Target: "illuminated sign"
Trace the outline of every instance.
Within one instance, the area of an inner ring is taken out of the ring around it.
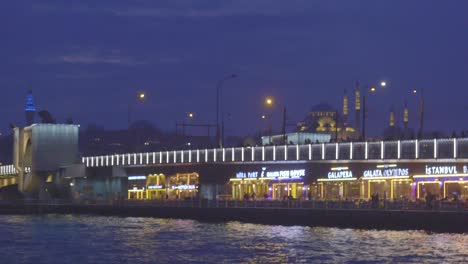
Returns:
[[[328,173],[328,179],[340,179],[353,178],[353,174],[351,170],[350,171],[348,167],[335,167],[330,169],[332,170],[329,172]]]
[[[366,177],[370,178],[377,177],[394,177],[405,176],[409,176],[409,169],[407,168],[389,168],[385,169],[366,170],[363,172],[363,176]]]
[[[196,189],[196,185],[179,185],[177,186],[172,186],[172,189],[177,190],[194,190]]]
[[[239,172],[236,174],[236,178],[257,178],[258,176],[258,172]]]
[[[425,167],[425,171],[426,175],[432,175],[451,174],[458,174],[456,166],[430,166],[426,165]],[[464,167],[466,167],[465,165]]]
[[[129,175],[128,180],[145,180],[146,178],[146,176],[130,176]]]
[[[152,185],[154,186],[149,186],[146,188],[151,189],[161,189],[164,187],[161,185]]]
[[[346,171],[330,171],[328,174],[328,178],[331,179],[351,178],[353,177],[353,175],[352,171],[348,170]]]
[[[290,170],[274,171],[270,171],[266,172],[266,177],[269,178],[295,178],[304,177],[305,175],[305,169],[301,169],[299,170]],[[265,175],[263,170],[262,173],[262,177]]]
[[[464,174],[468,173],[468,166],[463,166],[463,172]]]
[[[262,168],[261,172],[256,171],[246,172],[240,172],[236,173],[236,178],[240,179],[257,178],[289,178],[300,178],[305,176],[305,169],[284,170],[272,171],[267,171],[267,167],[262,167]]]

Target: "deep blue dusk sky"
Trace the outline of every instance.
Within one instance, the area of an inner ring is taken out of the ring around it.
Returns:
[[[290,122],[300,121],[311,106],[324,100],[338,107],[344,88],[351,94],[356,79],[364,85],[386,80],[389,87],[369,99],[369,126],[377,127],[369,130],[375,134],[387,124],[389,110],[392,106],[401,114],[405,99],[411,107],[411,126],[417,128],[417,99],[408,92],[413,88],[424,88],[426,97],[426,128],[448,131],[467,129],[468,101],[468,1],[461,0],[439,1],[421,0],[357,1],[341,0],[267,1],[245,0],[219,1],[210,0],[124,1],[19,0],[2,2],[0,13],[0,87],[2,99],[0,105],[0,131],[7,132],[9,123],[24,124],[24,98],[28,89],[33,89],[38,109],[48,109],[60,122],[70,117],[82,125],[97,123],[109,128],[122,128],[127,126],[127,106],[136,90],[147,90],[149,100],[135,107],[135,114],[141,119],[147,119],[166,130],[173,129],[176,121],[182,121],[188,111],[196,112],[199,122],[214,122],[216,82],[226,74],[235,73],[240,77],[225,82],[224,103],[226,111],[232,114],[226,125],[226,135],[252,133],[260,128],[261,102],[264,95],[273,95],[288,108]],[[280,129],[279,110],[273,127]]]

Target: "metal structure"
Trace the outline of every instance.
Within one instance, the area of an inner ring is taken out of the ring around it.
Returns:
[[[286,145],[227,148],[180,150],[138,153],[133,153],[83,157],[82,162],[87,167],[132,166],[142,166],[156,164],[175,164],[208,163],[280,161],[312,161],[316,162],[358,160],[429,160],[445,160],[468,159],[468,138],[460,138],[458,139],[439,139],[391,141],[361,142],[332,143],[320,144]]]

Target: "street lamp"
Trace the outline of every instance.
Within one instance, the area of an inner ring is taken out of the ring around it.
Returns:
[[[363,108],[362,119],[362,138],[365,142],[366,138],[366,121],[367,117],[366,110],[366,90],[364,90],[363,95],[362,104]],[[375,93],[377,91],[376,87],[373,86],[368,89],[368,91],[371,93]],[[386,87],[387,83],[383,81],[379,83],[381,87]]]
[[[133,104],[135,103],[134,100],[133,95],[128,104],[128,128],[130,128],[131,122],[131,113]],[[144,101],[146,98],[146,93],[142,91],[141,91],[137,93],[136,98],[137,101]]]
[[[224,127],[224,121],[223,124],[223,130],[222,132],[220,131],[219,116],[220,109],[221,91],[223,84],[226,80],[235,78],[238,76],[235,74],[231,74],[222,78],[218,83],[216,87],[216,140],[219,147],[223,147]]]
[[[193,112],[189,112],[187,116],[188,116],[189,119],[193,119],[195,115]]]
[[[422,87],[420,90],[414,89],[412,91],[413,94],[420,94],[420,125],[418,133],[418,139],[423,137],[424,116],[424,90]]]
[[[283,143],[286,144],[287,144],[286,135],[286,108],[283,104],[283,112],[282,127],[282,131],[281,131],[283,139]],[[266,106],[271,107],[274,105],[274,99],[271,97],[266,97],[264,102]]]

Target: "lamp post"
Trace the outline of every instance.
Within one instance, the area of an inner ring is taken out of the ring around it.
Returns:
[[[418,139],[422,138],[423,136],[424,117],[424,90],[422,87],[419,92],[420,96],[420,125],[418,133]],[[417,94],[418,93],[418,89],[414,89],[412,90],[413,94]]]
[[[339,124],[338,115],[338,111],[335,111],[335,142],[339,142],[338,137],[338,122]],[[343,126],[344,128],[344,125]]]
[[[264,114],[263,114],[260,116],[263,121],[264,125],[264,133],[262,133],[263,136],[267,136],[268,138],[268,144],[270,145],[272,142],[271,138],[272,134],[271,129],[272,131],[271,124],[271,120],[270,115]]]
[[[134,103],[134,99],[132,95],[131,99],[128,104],[128,128],[130,128],[131,122],[131,115],[132,107]],[[136,100],[139,101],[144,101],[146,98],[147,97],[145,92],[138,92],[136,96]]]
[[[238,76],[234,74],[230,74],[221,79],[218,83],[216,87],[216,140],[219,148],[223,146],[223,140],[224,134],[223,136],[220,130],[219,117],[221,90],[223,85],[225,81],[229,79],[235,78]]]
[[[133,106],[135,102],[135,98],[132,96],[128,104],[128,129],[130,133],[130,128],[132,120],[131,118],[132,106]],[[138,129],[136,129],[135,132],[135,151],[138,151],[139,149],[140,139]],[[145,92],[141,91],[136,94],[136,101],[143,101],[145,100],[147,96]]]
[[[286,131],[286,108],[283,104],[283,112],[282,123],[282,127],[281,131],[283,143],[286,144],[287,144]],[[265,105],[269,106],[273,106],[274,104],[274,99],[271,97],[267,97],[265,100]]]
[[[190,124],[193,122],[191,122],[195,117],[195,113],[193,112],[188,112],[186,116],[188,120],[188,123]],[[181,125],[182,127],[182,135],[185,136],[185,128],[187,124],[185,123],[185,119]],[[176,132],[177,130],[178,124],[176,124]]]
[[[366,138],[366,121],[367,117],[366,110],[366,94],[367,92],[374,93],[378,90],[373,86],[371,86],[371,87],[363,91],[362,100],[362,110],[363,108],[362,117],[362,138],[365,142]],[[382,88],[387,86],[387,84],[385,81],[381,81],[380,83],[380,87],[382,87]]]

